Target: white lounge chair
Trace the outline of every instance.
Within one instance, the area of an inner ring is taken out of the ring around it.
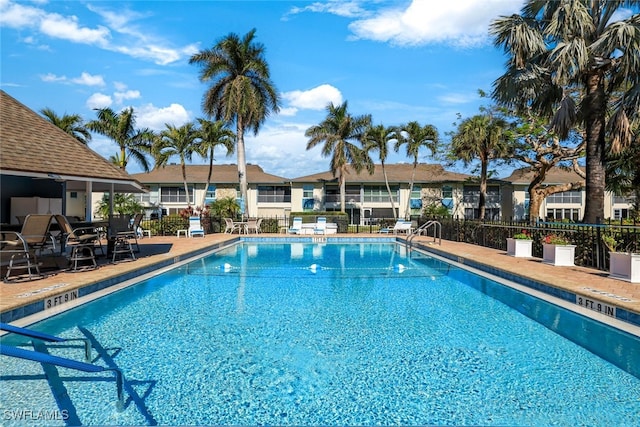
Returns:
[[[193,237],[197,236],[204,237],[205,233],[200,221],[200,217],[194,216],[196,217],[190,217],[189,220],[188,237]]]
[[[292,225],[287,231],[288,234],[300,234],[302,227],[302,217],[294,217]]]
[[[326,234],[327,221],[325,217],[319,217],[316,222],[315,225],[314,230],[314,234]]]
[[[413,228],[411,221],[402,220],[398,220],[392,228],[386,227],[379,230],[379,233],[388,233],[392,232],[393,234],[404,233],[409,234]]]

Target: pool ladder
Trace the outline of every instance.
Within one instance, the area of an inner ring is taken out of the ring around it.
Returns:
[[[423,224],[415,230],[408,236],[407,241],[407,246],[410,251],[412,247],[412,241],[416,236],[423,235],[428,236],[428,230],[433,227],[433,243],[437,242],[441,246],[441,229],[442,227],[440,222],[434,220],[430,220]]]

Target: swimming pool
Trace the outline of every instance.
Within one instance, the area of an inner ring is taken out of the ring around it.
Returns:
[[[3,366],[0,405],[4,412],[3,425],[34,425],[33,417],[49,417],[45,425],[83,424],[242,425],[270,424],[287,425],[635,425],[640,408],[640,379],[615,366],[639,366],[639,340],[485,279],[418,253],[410,256],[397,244],[256,244],[245,242],[37,324],[37,330],[65,337],[88,336],[94,343],[95,364],[122,368],[126,378],[127,403],[123,412],[116,411],[113,377],[47,367],[45,379],[42,365],[2,357]],[[570,325],[559,332],[611,343],[615,341],[611,364],[520,313],[536,316],[548,326]],[[79,360],[83,352],[77,347],[37,344],[38,350]],[[17,344],[19,339],[8,336],[3,342]]]

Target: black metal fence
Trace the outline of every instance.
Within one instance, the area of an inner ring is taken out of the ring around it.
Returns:
[[[606,271],[609,267],[609,248],[604,244],[603,235],[614,235],[618,243],[619,250],[640,252],[640,223],[633,224],[613,223],[593,225],[587,225],[571,223],[542,222],[532,226],[527,223],[513,222],[497,222],[444,218],[436,218],[442,225],[442,239],[473,244],[506,251],[506,239],[524,231],[528,233],[533,241],[532,252],[533,257],[542,257],[542,239],[551,234],[564,237],[576,246],[574,264]],[[303,215],[303,222],[315,222],[318,216],[325,216],[329,222],[338,224],[338,233],[377,233],[381,228],[394,226],[395,220],[391,218],[378,219],[366,225],[349,224],[346,216],[336,213],[335,217],[330,214],[316,215]],[[188,219],[177,215],[171,215],[156,219],[145,218],[141,224],[143,229],[150,230],[152,235],[177,235],[177,231],[188,228]],[[291,226],[293,217],[289,216],[262,217],[261,231],[265,233],[279,233]],[[201,218],[201,222],[207,234],[225,232],[224,218],[211,216]],[[415,227],[419,226],[432,218],[412,217]]]
[[[442,226],[442,239],[473,244],[506,251],[506,239],[523,232],[528,233],[533,241],[532,252],[533,257],[542,257],[542,243],[545,236],[554,235],[563,237],[576,247],[575,252],[575,264],[581,266],[603,270],[609,270],[609,248],[604,244],[603,236],[615,236],[620,250],[637,252],[640,248],[640,224],[624,224],[620,223],[598,224],[585,224],[546,222],[541,222],[533,226],[526,224],[514,222],[483,222],[471,220],[440,219]]]

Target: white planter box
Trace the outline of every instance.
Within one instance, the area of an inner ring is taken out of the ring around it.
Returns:
[[[557,266],[574,266],[575,250],[576,245],[565,245],[543,244],[543,262]]]
[[[507,238],[507,254],[516,257],[532,257],[532,240],[522,239]]]
[[[640,283],[640,253],[610,252],[610,277],[628,281],[632,283]]]

